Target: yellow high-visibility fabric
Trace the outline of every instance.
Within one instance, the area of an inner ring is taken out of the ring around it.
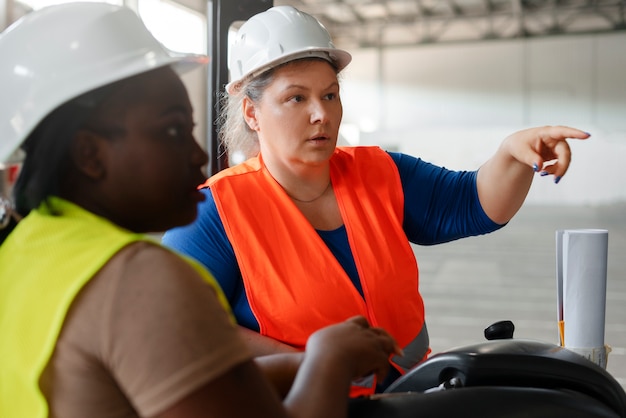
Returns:
[[[43,204],[23,219],[0,247],[0,418],[36,418],[49,416],[47,404],[38,386],[39,378],[52,354],[66,315],[74,299],[82,288],[120,249],[133,242],[140,240],[152,241],[150,237],[130,232],[67,201],[53,197],[49,199],[49,205]],[[215,289],[225,309],[229,310],[227,301],[214,279],[199,265],[191,263],[196,269]]]

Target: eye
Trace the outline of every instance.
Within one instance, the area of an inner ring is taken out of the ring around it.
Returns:
[[[186,122],[178,121],[167,124],[164,131],[166,137],[173,139],[182,139],[193,136],[193,130],[196,124],[192,121]]]
[[[329,93],[324,96],[325,99],[331,101],[337,98],[338,96],[337,94],[333,92],[334,93]]]
[[[290,97],[289,101],[293,101],[294,102],[299,103],[304,101],[304,96],[300,95],[295,95],[291,97]]]
[[[179,125],[171,125],[166,128],[166,134],[171,137],[178,137],[182,135],[182,127]]]
[[[178,126],[169,126],[166,131],[168,136],[172,136],[175,137],[179,135],[180,135],[180,127]]]

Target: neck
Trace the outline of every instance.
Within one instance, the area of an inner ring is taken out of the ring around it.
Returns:
[[[298,198],[293,195],[286,189],[282,188],[284,189],[286,194],[293,200],[297,202],[304,203],[312,203],[323,197],[331,187],[331,182],[329,179],[328,183],[321,193],[320,193],[315,197],[306,199],[302,199]]]
[[[306,166],[304,169],[297,171],[290,167],[273,165],[263,161],[266,168],[271,175],[284,190],[289,197],[296,202],[303,203],[312,203],[320,199],[332,190],[330,175],[330,168],[328,163],[316,166]]]

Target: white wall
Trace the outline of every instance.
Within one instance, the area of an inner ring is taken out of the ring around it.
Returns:
[[[361,132],[360,144],[377,144],[411,154],[453,169],[475,169],[494,152],[501,140],[510,133],[531,126],[565,124],[591,132],[592,136],[588,141],[570,141],[573,151],[573,159],[568,173],[557,186],[549,178],[537,178],[526,203],[538,204],[603,204],[626,200],[626,33],[575,36],[448,45],[436,45],[387,50],[383,52],[381,62],[377,50],[352,50],[353,61],[344,73],[342,96],[344,104],[344,124],[377,125],[377,130],[371,133]]]

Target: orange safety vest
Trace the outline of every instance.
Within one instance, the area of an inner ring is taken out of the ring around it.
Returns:
[[[302,350],[310,334],[323,327],[359,314],[365,316],[373,326],[379,326],[391,333],[405,352],[405,357],[393,356],[392,363],[402,373],[424,359],[430,351],[424,320],[423,300],[418,290],[418,268],[414,254],[403,229],[404,197],[397,166],[386,152],[377,147],[337,148],[330,160],[330,176],[363,289],[363,298],[359,293],[338,261],[315,230],[268,171],[259,156],[212,176],[204,185],[210,187],[221,219],[238,261],[250,307],[260,326],[260,333]],[[374,387],[371,381],[366,389],[352,393],[373,393]]]

